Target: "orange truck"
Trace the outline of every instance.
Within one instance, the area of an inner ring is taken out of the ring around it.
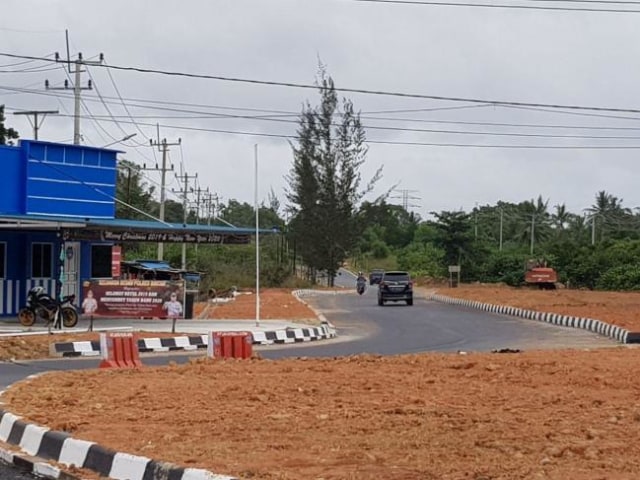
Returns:
[[[527,263],[524,279],[525,284],[535,286],[541,289],[555,289],[558,278],[557,272],[552,268],[547,266],[546,261],[538,260],[529,260]]]

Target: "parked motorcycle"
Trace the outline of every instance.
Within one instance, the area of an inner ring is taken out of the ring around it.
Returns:
[[[63,326],[67,328],[72,328],[78,323],[78,314],[76,308],[72,305],[75,299],[75,295],[64,296],[60,301],[47,294],[42,286],[36,286],[29,290],[27,297],[27,305],[19,311],[18,316],[21,324],[27,327],[31,326],[36,322],[37,318],[41,318],[48,324],[53,324],[52,326],[59,329]]]

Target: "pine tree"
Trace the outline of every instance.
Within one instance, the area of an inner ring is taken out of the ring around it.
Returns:
[[[12,140],[20,138],[18,132],[12,128],[5,128],[5,121],[4,110],[5,106],[0,104],[0,145],[14,145]]]
[[[313,269],[326,271],[331,284],[338,269],[349,255],[357,240],[360,233],[355,217],[360,200],[371,190],[381,175],[380,168],[365,187],[361,188],[362,179],[359,170],[365,161],[367,152],[365,131],[361,124],[359,113],[355,112],[352,102],[347,99],[342,99],[342,112],[338,112],[338,99],[333,80],[326,74],[326,70],[321,65],[317,82],[321,98],[320,105],[314,108],[307,102],[300,117],[297,145],[292,145],[294,160],[288,179],[289,185],[287,196],[293,216],[290,226],[291,235],[305,264]]]

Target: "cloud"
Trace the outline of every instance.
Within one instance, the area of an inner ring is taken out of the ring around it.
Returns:
[[[81,51],[86,59],[103,52],[108,64],[298,83],[313,83],[319,58],[325,62],[338,87],[345,87],[498,100],[635,108],[635,85],[640,69],[632,60],[638,57],[637,14],[616,14],[363,4],[349,1],[239,0],[232,2],[191,1],[109,2],[10,0],[4,10],[12,12],[0,21],[4,52],[33,55],[66,54],[64,30],[69,29],[72,57]],[[253,147],[259,144],[260,200],[272,189],[281,197],[293,156],[287,139],[204,131],[215,130],[293,135],[296,123],[234,118],[174,118],[178,116],[196,117],[198,112],[252,116],[276,112],[293,120],[306,100],[315,105],[319,96],[312,90],[115,71],[110,72],[138,125],[132,124],[105,69],[88,67],[98,90],[84,92],[82,131],[85,142],[100,146],[138,131],[124,157],[141,164],[158,160],[147,139],[157,137],[156,123],[160,124],[160,137],[172,141],[182,137],[182,148],[171,151],[172,162],[183,162],[190,175],[197,173],[199,185],[230,199],[253,202]],[[565,203],[574,214],[591,205],[596,192],[603,189],[623,199],[626,207],[640,206],[640,197],[634,181],[636,150],[565,150],[447,147],[372,144],[363,172],[365,180],[384,164],[383,178],[373,194],[381,193],[393,185],[412,192],[414,209],[424,217],[429,211],[452,210],[505,201],[519,202],[542,195],[551,205]],[[376,141],[493,145],[640,145],[640,140],[493,136],[487,133],[640,136],[639,114],[620,119],[489,106],[454,110],[376,114],[386,120],[363,120],[365,125],[481,132],[477,134],[368,130],[368,138]],[[7,103],[10,123],[28,138],[32,129],[27,118],[11,116],[12,109],[59,109],[64,116],[46,118],[40,139],[69,141],[73,135],[73,103],[71,93],[44,91],[44,78],[59,87],[67,76],[62,69],[28,73],[7,72],[46,64],[36,63],[0,67],[0,87],[30,88],[30,94],[0,89],[0,103]],[[367,112],[459,107],[460,103],[350,93],[356,107],[372,118]],[[436,123],[432,121],[542,125],[535,127]],[[639,128],[635,130],[557,128],[561,126]],[[101,93],[116,123],[96,93]],[[1,65],[17,62],[2,56]],[[148,173],[157,182],[159,175]]]

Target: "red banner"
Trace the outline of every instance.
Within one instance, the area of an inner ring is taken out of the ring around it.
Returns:
[[[184,318],[184,304],[185,290],[183,281],[139,280],[91,280],[83,283],[83,299],[81,308],[84,315],[98,317],[156,318]]]

